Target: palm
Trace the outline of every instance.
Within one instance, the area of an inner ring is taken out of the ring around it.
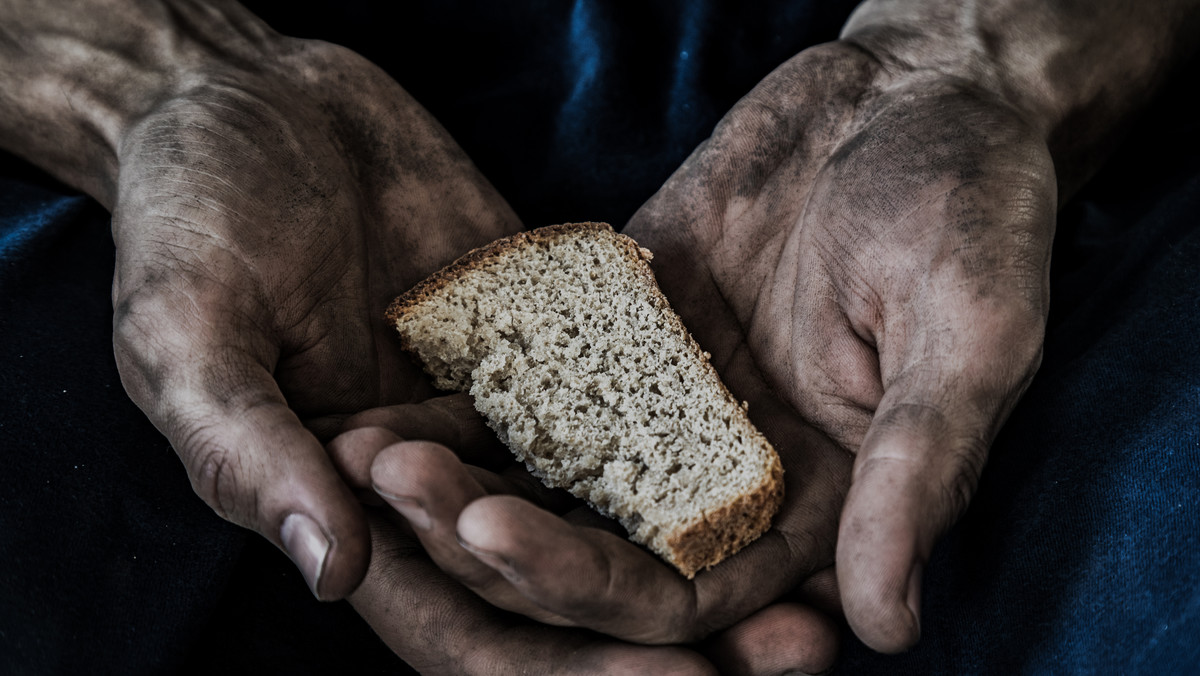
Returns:
[[[379,71],[352,54],[330,46],[314,60],[319,65],[309,78],[340,76],[357,80],[354,87],[375,110],[364,114],[338,90],[309,82],[312,92],[337,91],[338,97],[297,96],[294,86],[268,77],[227,87],[210,86],[169,103],[138,125],[125,145],[114,228],[119,256],[114,290],[120,320],[134,324],[153,313],[154,326],[139,327],[141,335],[174,330],[209,332],[238,355],[271,371],[293,411],[324,436],[336,431],[339,417],[373,406],[427,397],[428,387],[410,363],[401,358],[381,315],[392,296],[471,247],[517,229],[517,220],[431,118]],[[124,353],[130,362],[146,362],[145,341]],[[159,309],[175,316],[176,323],[165,322]],[[232,398],[239,383],[226,383]]]
[[[856,48],[837,43],[806,51],[773,73],[736,107],[666,185],[635,217],[626,231],[655,252],[660,283],[736,392],[751,401],[751,413],[779,446],[792,482],[778,531],[806,534],[793,544],[798,548],[813,546],[812,533],[830,534],[815,541],[830,564],[853,457],[873,439],[872,452],[854,468],[856,485],[870,468],[886,468],[894,476],[930,468],[933,455],[958,458],[934,483],[932,523],[902,525],[938,533],[966,506],[993,434],[1037,366],[1046,302],[1046,277],[1056,188],[1043,142],[1007,108],[946,82],[888,80],[872,59]],[[889,542],[861,555],[885,561],[905,559],[916,545]],[[862,499],[875,510],[888,510],[886,491]]]
[[[402,357],[382,321],[387,302],[396,294],[471,247],[519,229],[517,218],[435,121],[382,72],[350,51],[326,44],[283,40],[277,58],[259,69],[206,74],[204,83],[163,102],[129,131],[121,143],[113,227],[116,255],[114,345],[126,390],[178,450],[200,495],[224,517],[259,531],[294,555],[318,595],[340,597],[354,588],[365,570],[368,535],[361,511],[316,437],[331,438],[346,416],[369,407],[421,399],[430,391],[423,377]]]

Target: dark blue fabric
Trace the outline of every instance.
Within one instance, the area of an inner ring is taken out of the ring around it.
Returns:
[[[112,355],[110,290],[114,252],[107,213],[95,203],[55,184],[7,156],[0,168],[0,451],[0,674],[110,674],[275,672],[275,666],[297,665],[297,673],[341,673],[346,654],[363,655],[365,673],[397,673],[394,659],[345,604],[318,606],[287,559],[270,544],[220,520],[194,495],[182,466],[168,444],[124,394]]]
[[[1200,289],[1200,129],[1188,91],[1200,70],[1193,62],[1139,124],[1111,162],[1061,214],[1052,270],[1052,305],[1043,368],[1001,434],[973,505],[927,566],[923,641],[905,656],[874,656],[847,631],[841,673],[1193,673],[1200,670]],[[0,673],[343,672],[338,660],[356,658],[356,672],[386,672],[399,665],[344,604],[317,605],[288,561],[270,545],[218,520],[194,495],[167,444],[124,396],[112,357],[109,292],[114,254],[104,210],[9,156],[0,156],[0,486]],[[727,108],[775,66],[807,45],[834,38],[854,2],[443,2],[407,3],[399,21],[383,3],[343,0],[315,12],[282,2],[248,3],[283,33],[344,43],[385,67],[445,124],[530,227],[575,219],[623,223],[704,137]]]
[[[808,45],[835,39],[856,1],[838,0],[825,2],[780,0],[747,3],[734,0],[574,1],[523,0],[519,3],[487,3],[474,0],[410,3],[403,20],[392,19],[390,4],[364,1],[332,3],[319,24],[291,3],[257,0],[246,3],[283,34],[324,39],[351,47],[386,69],[443,123],[529,227],[572,221],[603,220],[620,227],[706,136],[724,113],[772,69]]]

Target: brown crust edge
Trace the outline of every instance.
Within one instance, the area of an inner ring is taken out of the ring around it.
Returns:
[[[486,263],[529,243],[549,242],[559,237],[589,230],[605,231],[616,234],[608,223],[582,222],[547,226],[514,234],[473,249],[420,282],[396,298],[388,307],[385,314],[386,319],[394,325],[400,317],[415,307],[429,300],[440,290],[469,272],[481,267]]]
[[[742,495],[668,539],[666,544],[670,551],[672,564],[690,580],[700,570],[709,569],[753,542],[770,528],[773,517],[782,504],[784,495],[783,471],[777,454],[774,454],[772,469],[767,481],[747,495]]]
[[[654,302],[665,314],[670,325],[684,337],[692,352],[705,366],[727,400],[747,422],[774,458],[768,480],[750,494],[739,496],[725,506],[694,522],[666,540],[668,551],[659,553],[689,579],[702,569],[711,568],[752,542],[765,532],[782,503],[784,490],[783,471],[778,454],[771,443],[758,431],[711,364],[708,353],[702,349],[663,294],[648,260],[648,254],[630,237],[615,232],[608,223],[582,222],[546,226],[508,236],[472,250],[397,297],[388,307],[385,318],[395,327],[404,314],[432,299],[439,291],[468,273],[527,244],[550,242],[560,237],[578,235],[591,231],[610,234],[625,249],[629,259],[648,284]],[[401,348],[412,353],[411,341],[400,331]]]
[[[655,302],[664,312],[672,328],[683,336],[690,349],[703,364],[729,404],[756,435],[758,440],[771,456],[772,464],[767,480],[752,492],[739,496],[726,505],[704,516],[666,539],[667,551],[660,554],[690,580],[699,570],[711,568],[751,543],[768,530],[774,516],[782,505],[784,494],[783,470],[780,459],[772,444],[757,428],[711,364],[710,355],[702,349],[662,292],[647,259],[633,238],[617,234],[641,274],[646,278]]]

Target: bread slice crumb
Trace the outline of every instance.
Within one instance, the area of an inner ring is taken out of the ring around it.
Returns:
[[[471,252],[395,300],[388,312],[405,349],[417,355],[439,389],[468,391],[501,440],[547,485],[564,488],[620,522],[634,541],[647,546],[689,578],[746,546],[766,530],[783,499],[782,469],[776,451],[747,418],[746,405],[732,396],[658,288],[648,263],[651,253],[601,222],[553,226],[517,234]]]

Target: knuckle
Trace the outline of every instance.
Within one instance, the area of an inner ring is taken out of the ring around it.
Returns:
[[[662,644],[672,644],[691,643],[702,639],[726,624],[723,617],[720,621],[712,617],[701,617],[694,585],[688,584],[686,593],[679,604],[672,608],[659,629],[661,635],[651,643]]]
[[[922,476],[930,468],[934,472],[930,477],[929,489],[946,520],[942,527],[947,527],[965,512],[978,486],[987,458],[990,445],[987,429],[956,430],[943,410],[928,404],[908,403],[892,407],[881,416],[881,422],[909,438],[900,453],[868,458],[859,470],[860,474],[870,471],[890,472],[894,463],[901,462],[910,466],[908,471],[915,476]]]
[[[221,518],[237,522],[243,510],[239,508],[241,501],[241,464],[237,455],[213,439],[211,428],[200,425],[186,435],[178,446],[188,468],[193,489]]]
[[[1043,328],[1040,324],[1035,331],[1027,331],[1014,345],[1016,367],[1017,367],[1018,380],[1022,388],[1028,384],[1040,367],[1043,357],[1044,349]]]
[[[170,306],[159,294],[143,291],[139,291],[119,297],[114,307],[113,328],[114,354],[127,390],[132,394],[143,388],[149,388],[148,396],[155,396],[159,389],[156,385],[160,380],[163,362],[160,356],[163,348],[161,325],[157,320]]]
[[[931,404],[919,402],[902,402],[889,407],[883,413],[878,415],[875,421],[875,425],[888,428],[895,431],[901,431],[935,438],[944,434],[948,426],[948,422],[944,413],[937,407]]]
[[[943,507],[942,513],[946,515],[947,521],[943,526],[948,527],[964,513],[977,489],[986,461],[989,445],[985,439],[977,436],[971,436],[950,449],[945,473],[940,484],[939,498]]]
[[[267,387],[263,364],[258,357],[241,349],[223,349],[208,354],[204,363],[194,368],[199,392],[219,415],[235,417],[241,422],[246,422],[256,417],[265,416],[276,410],[282,412],[288,409],[276,393]]]
[[[145,272],[141,278],[142,282],[131,290],[118,293],[115,298],[113,320],[114,354],[126,388],[135,399],[156,400],[160,398],[172,373],[195,363],[191,356],[194,347],[213,335],[213,304],[202,302],[203,293],[194,282],[182,280],[176,272],[166,273]]]
[[[1020,396],[1031,383],[1034,377],[1040,368],[1044,355],[1044,344],[1040,336],[1032,347],[1029,352],[1029,357],[1025,363],[1025,367],[1022,372],[1017,388],[1015,388],[1014,397]]]
[[[787,548],[789,568],[800,569],[811,567],[811,562],[818,557],[832,557],[836,544],[836,533],[833,528],[824,528],[814,529],[806,523],[789,522],[778,526]],[[837,513],[833,512],[822,516],[824,524],[837,524]]]
[[[752,94],[737,105],[719,128],[719,133],[732,134],[735,138],[755,140],[759,139],[784,140],[791,136],[791,122],[786,110],[777,99]]]
[[[586,541],[581,541],[574,557],[578,570],[587,571],[586,584],[556,584],[557,603],[564,609],[570,609],[570,615],[582,624],[588,624],[598,619],[603,619],[611,614],[613,602],[622,597],[628,587],[622,582],[629,582],[621,576],[611,560],[598,548]]]

